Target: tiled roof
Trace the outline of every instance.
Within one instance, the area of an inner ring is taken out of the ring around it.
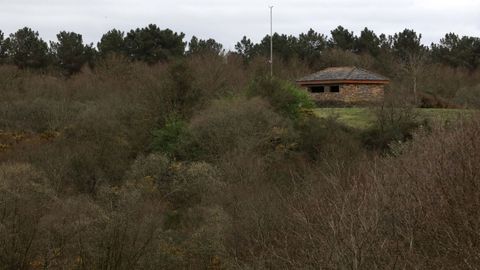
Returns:
[[[355,67],[331,67],[309,75],[302,78],[298,80],[298,82],[319,81],[388,81],[389,79],[383,76],[366,70],[361,68]]]

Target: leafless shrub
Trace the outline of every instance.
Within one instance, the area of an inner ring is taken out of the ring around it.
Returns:
[[[9,163],[0,165],[0,213],[0,254],[0,266],[12,269],[29,269],[29,263],[33,261],[36,251],[41,248],[41,243],[37,240],[41,232],[40,225],[42,216],[49,211],[49,207],[55,199],[53,192],[46,184],[45,179],[41,173],[29,164]]]
[[[437,126],[431,133],[418,133],[413,140],[397,149],[397,155],[363,162],[356,171],[351,172],[349,177],[312,171],[309,184],[286,193],[276,188],[259,183],[252,187],[243,186],[244,192],[237,193],[231,211],[234,226],[230,235],[234,239],[230,250],[238,268],[279,268],[302,269],[308,268],[361,269],[436,269],[440,268],[457,269],[474,269],[479,264],[478,249],[478,207],[479,203],[478,175],[480,160],[478,149],[480,142],[475,134],[480,130],[479,121],[460,123],[455,130]]]
[[[194,55],[187,60],[188,67],[192,71],[192,75],[195,79],[193,83],[195,87],[201,90],[200,97],[200,105],[204,105],[208,101],[230,95],[237,95],[242,91],[247,83],[247,78],[241,62],[222,56],[200,55]]]
[[[450,129],[440,126],[436,127],[431,135],[419,133],[411,144],[407,144],[399,151],[403,154],[396,159],[392,158],[386,162],[387,166],[385,172],[396,177],[384,176],[391,182],[395,181],[396,189],[392,199],[398,210],[396,215],[401,225],[399,233],[407,237],[410,242],[410,251],[418,255],[418,261],[435,268],[444,267],[448,268],[469,269],[480,263],[480,258],[477,251],[479,220],[478,210],[480,189],[478,183],[478,174],[480,159],[478,148],[480,144],[477,134],[480,129],[480,123],[476,120],[472,121],[460,122],[455,129]]]

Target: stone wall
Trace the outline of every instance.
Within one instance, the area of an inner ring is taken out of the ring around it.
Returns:
[[[344,84],[340,86],[340,91],[336,93],[329,92],[329,86],[325,86],[325,92],[319,93],[313,93],[309,91],[309,88],[305,88],[309,93],[313,100],[317,102],[335,102],[351,104],[360,103],[375,103],[382,102],[384,97],[384,85],[378,84]]]

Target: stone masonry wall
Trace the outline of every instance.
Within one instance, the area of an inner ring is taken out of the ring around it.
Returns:
[[[309,91],[310,96],[317,102],[327,102],[329,101],[347,103],[375,103],[382,102],[384,97],[384,85],[374,84],[347,84],[345,85],[340,85],[340,91],[336,93],[329,92],[329,88],[330,87],[326,86],[325,92],[319,93],[312,93]]]

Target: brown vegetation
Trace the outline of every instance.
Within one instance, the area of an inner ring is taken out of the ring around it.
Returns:
[[[308,113],[309,102],[290,82],[266,77],[264,59],[251,59],[249,66],[236,56],[193,55],[177,62],[150,66],[112,55],[91,69],[66,79],[0,65],[0,269],[424,269],[476,269],[480,263],[479,210],[480,122],[474,119],[449,123],[419,123],[409,106],[389,105],[376,110],[377,124],[365,133],[344,126],[332,119],[319,119]],[[295,78],[303,66],[300,61],[293,66],[280,62],[277,67],[284,78]],[[408,104],[409,99],[402,80],[398,78],[391,91]],[[425,74],[418,84],[436,83]],[[466,97],[465,93],[452,93],[451,98]],[[355,56],[354,60],[362,63],[364,56]],[[476,75],[460,75],[473,81]],[[343,61],[351,57],[346,52]]]

